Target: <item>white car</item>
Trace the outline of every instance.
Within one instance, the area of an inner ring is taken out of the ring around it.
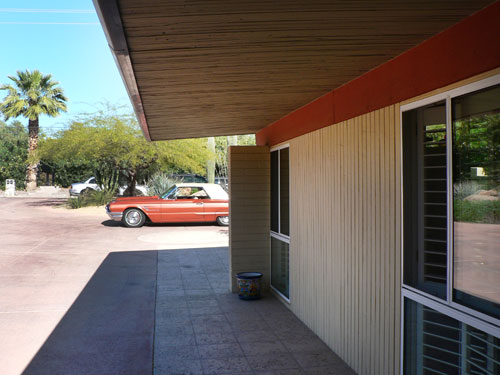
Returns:
[[[97,190],[101,190],[100,186],[97,184],[96,179],[95,177],[90,177],[89,179],[83,182],[75,183],[72,184],[70,188],[69,192],[71,196],[78,196],[86,189]]]
[[[134,193],[138,196],[146,196],[150,195],[148,193],[147,187],[143,185],[136,185],[135,188],[136,192]],[[118,190],[118,195],[122,196],[128,187],[127,185],[123,185],[125,186],[120,186]]]
[[[70,188],[69,192],[71,196],[79,196],[83,191],[87,189],[94,190],[101,190],[101,187],[98,185],[95,177],[90,177],[89,179],[83,182],[77,183],[73,183]],[[147,187],[142,185],[136,185],[136,194],[138,195],[147,196],[148,194]],[[118,191],[118,195],[123,195],[123,194],[127,188],[127,184],[119,187]]]

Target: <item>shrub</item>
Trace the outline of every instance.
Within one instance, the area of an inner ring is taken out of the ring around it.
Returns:
[[[28,154],[28,133],[24,126],[18,121],[14,121],[10,126],[0,121],[0,189],[5,189],[5,179],[14,179],[16,183],[16,189],[24,189],[25,187],[26,170]]]
[[[146,184],[148,191],[148,195],[153,195],[160,196],[167,192],[168,188],[176,184],[181,182],[180,180],[170,177],[166,174],[162,172],[158,172],[151,177]]]
[[[42,163],[45,163],[51,170],[55,172],[54,179],[54,183],[61,186],[66,187],[70,186],[73,183],[84,181],[90,177],[94,175],[94,170],[93,166],[89,163],[72,160],[61,160],[56,162],[46,163],[42,158]]]
[[[477,201],[455,200],[454,203],[454,220],[461,222],[483,223],[496,224],[500,224],[500,201]]]
[[[84,198],[87,203],[88,201],[88,205],[96,206],[100,206],[105,205],[111,201],[114,197],[115,196],[114,191],[103,190],[97,191],[98,190],[90,192],[88,195],[87,194]]]
[[[454,184],[453,187],[453,192],[455,201],[456,200],[462,200],[471,195],[475,194],[475,193],[483,188],[482,184],[476,181],[462,181],[464,182],[459,182]]]
[[[69,197],[67,201],[67,206],[73,209],[77,209],[82,207],[82,202],[81,197],[75,197],[77,198]]]
[[[83,192],[79,197],[75,198],[69,198],[67,202],[69,207],[75,209],[88,206],[101,206],[106,204],[110,202],[114,197],[114,192],[105,190],[90,190],[92,191]]]

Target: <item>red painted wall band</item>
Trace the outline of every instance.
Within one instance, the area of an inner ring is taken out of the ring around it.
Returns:
[[[256,134],[257,145],[274,145],[313,131],[417,96],[498,67],[500,66],[500,0],[478,12],[393,59],[287,115]]]

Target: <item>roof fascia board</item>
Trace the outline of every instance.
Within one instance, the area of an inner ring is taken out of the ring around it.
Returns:
[[[94,5],[107,40],[130,99],[132,103],[134,110],[142,131],[147,140],[151,141],[149,130],[144,109],[135,77],[129,52],[118,6],[116,0],[93,0]]]
[[[500,67],[500,48],[498,48],[498,37],[500,33],[500,1],[497,1],[468,17],[381,65],[284,116],[256,133],[256,144],[272,146],[311,132],[418,96],[474,76]]]

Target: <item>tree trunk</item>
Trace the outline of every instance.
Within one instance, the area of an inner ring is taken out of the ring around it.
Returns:
[[[215,168],[216,162],[215,157],[216,159],[215,150],[215,138],[213,137],[208,137],[207,142],[207,146],[210,153],[209,161],[208,159],[207,162],[207,179],[209,183],[214,183],[215,181]]]
[[[28,128],[29,132],[28,155],[28,161],[26,177],[26,187],[28,191],[34,191],[37,187],[37,175],[39,162],[36,154],[36,150],[38,145],[39,127],[39,122],[38,118],[34,120],[30,119]]]
[[[137,182],[137,175],[135,171],[129,170],[128,173],[128,186],[125,192],[124,191],[124,195],[129,196],[135,196],[135,190]]]

